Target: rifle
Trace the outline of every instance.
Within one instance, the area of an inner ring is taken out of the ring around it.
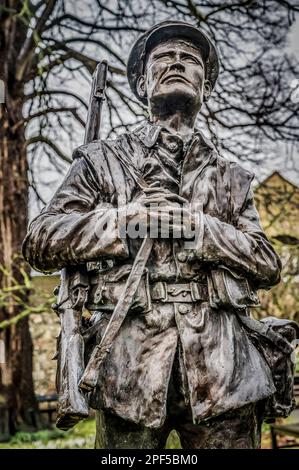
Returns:
[[[66,430],[72,427],[79,421],[88,417],[89,413],[88,399],[77,386],[84,370],[84,341],[81,333],[82,311],[87,298],[89,288],[87,267],[83,264],[80,268],[73,266],[68,266],[62,269],[57,304],[53,307],[59,315],[61,323],[61,331],[58,343],[57,385],[58,397],[58,402],[56,426],[61,429]],[[102,105],[105,98],[105,91],[108,63],[102,60],[97,66],[93,75],[91,92],[84,140],[84,144],[99,139]]]

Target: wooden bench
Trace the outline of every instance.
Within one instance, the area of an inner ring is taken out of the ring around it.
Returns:
[[[273,449],[299,447],[299,442],[291,443],[290,444],[278,445],[277,436],[289,436],[294,438],[299,439],[299,422],[293,422],[295,423],[279,424],[273,424],[271,427],[271,435],[272,447]],[[295,409],[299,409],[299,375],[296,375],[294,381],[294,393],[297,405]]]
[[[47,414],[48,416],[48,420],[49,424],[54,422],[53,416],[56,412],[57,404],[57,398],[58,400],[57,394],[51,394],[49,395],[37,395],[36,397],[38,404],[39,408],[39,412],[43,414]]]

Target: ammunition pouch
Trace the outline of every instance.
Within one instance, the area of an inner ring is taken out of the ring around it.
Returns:
[[[88,298],[85,306],[88,310],[93,311],[97,310],[106,311],[113,311],[121,295],[123,294],[127,278],[132,268],[132,265],[122,265],[124,266],[113,268],[106,272],[96,272],[90,275],[90,286]],[[148,272],[146,268],[143,274],[133,302],[130,310],[135,311],[147,311],[151,305],[148,287]]]
[[[248,307],[255,307],[260,306],[259,299],[255,291],[251,287],[247,278],[224,266],[220,266],[216,269],[211,271],[208,275],[208,285],[210,304],[212,308],[226,307],[228,308],[245,309]]]

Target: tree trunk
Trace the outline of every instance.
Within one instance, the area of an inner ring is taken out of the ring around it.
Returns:
[[[5,86],[5,104],[0,104],[0,266],[6,271],[0,270],[0,294],[11,288],[15,284],[24,284],[24,278],[21,271],[28,269],[20,253],[27,226],[28,196],[28,186],[27,163],[23,117],[24,91],[24,83],[16,81],[17,58],[27,36],[27,26],[18,15],[10,13],[16,11],[21,11],[24,4],[21,0],[5,0],[0,11],[0,79]],[[29,327],[28,316],[18,322],[0,330],[0,338],[5,347],[5,361],[0,362],[0,439],[4,439],[22,429],[31,429],[36,427],[37,406],[34,391],[32,373],[32,344]],[[0,321],[12,319],[22,311],[22,307],[10,293],[9,297],[0,296],[6,300],[0,303]],[[16,292],[20,299],[24,301],[29,295],[29,291],[21,290]]]
[[[24,128],[22,121],[22,110],[23,106],[22,91],[18,91],[13,97],[6,88],[5,105],[0,103],[0,264],[7,272],[0,272],[0,290],[10,289],[14,283],[24,284],[24,278],[19,269],[27,269],[20,253],[27,226],[28,189],[27,164]],[[0,366],[0,439],[3,439],[21,429],[32,429],[36,427],[37,406],[34,391],[32,373],[32,344],[29,327],[28,316],[0,331],[0,339],[5,343],[5,361]],[[22,311],[22,307],[11,296],[5,299],[4,305],[0,304],[0,321],[13,318]],[[16,292],[23,300],[29,295],[28,291]]]

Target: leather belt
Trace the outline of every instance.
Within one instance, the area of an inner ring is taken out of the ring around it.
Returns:
[[[206,283],[195,282],[183,283],[169,283],[164,281],[160,281],[148,284],[144,278],[138,287],[134,302],[133,308],[147,309],[151,301],[156,302],[169,303],[173,302],[184,303],[189,303],[208,300],[208,288]],[[124,288],[125,280],[111,282],[103,277],[99,277],[94,280],[91,286],[86,305],[87,310],[95,310],[99,309],[112,311],[121,293]]]
[[[152,301],[169,302],[187,302],[185,303],[200,301],[204,301],[208,300],[208,289],[207,284],[202,284],[197,282],[181,283],[169,283],[162,281],[152,283],[149,287],[151,299]]]

